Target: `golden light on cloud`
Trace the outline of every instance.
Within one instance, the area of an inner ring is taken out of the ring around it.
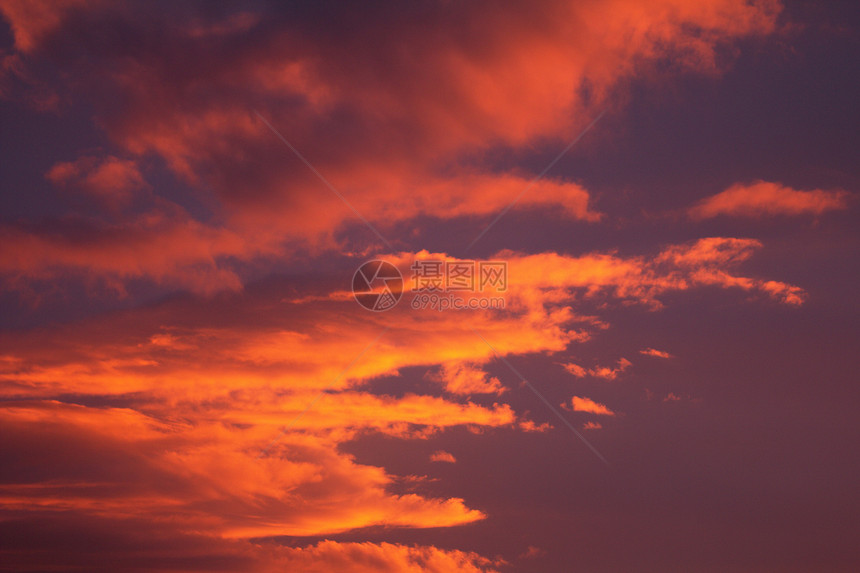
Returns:
[[[503,393],[505,389],[497,378],[491,377],[483,371],[475,366],[467,363],[444,363],[437,372],[428,373],[430,379],[443,383],[447,391],[454,394],[484,394],[488,393],[499,394]]]
[[[585,397],[573,396],[571,400],[571,406],[574,411],[583,412],[600,415],[615,416],[615,412],[611,411],[608,407],[602,404]]]

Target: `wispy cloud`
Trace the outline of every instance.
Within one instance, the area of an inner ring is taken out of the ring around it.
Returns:
[[[671,354],[665,351],[661,351],[653,348],[649,348],[640,350],[640,354],[660,358],[666,359],[673,358]]]
[[[758,218],[776,216],[820,215],[829,211],[847,209],[850,194],[842,190],[797,190],[778,183],[759,180],[749,184],[738,183],[719,193],[703,200],[689,209],[688,214],[694,219],[706,219],[723,215],[728,216]]]

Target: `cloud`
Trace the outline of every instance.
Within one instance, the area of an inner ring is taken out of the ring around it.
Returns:
[[[109,156],[100,158],[85,156],[74,162],[63,162],[55,164],[46,174],[46,178],[56,185],[77,190],[91,196],[112,209],[116,210],[127,205],[131,200],[135,191],[145,188],[146,184],[135,161]]]
[[[379,4],[368,10],[330,13],[323,5],[303,8],[275,5],[209,11],[203,2],[180,6],[162,2],[158,11],[141,2],[111,3],[76,0],[33,3],[5,0],[0,9],[14,32],[16,68],[51,86],[63,106],[86,100],[117,152],[94,160],[104,166],[84,177],[91,192],[115,199],[131,183],[111,157],[157,158],[170,170],[174,185],[189,188],[212,212],[211,218],[178,213],[176,206],[138,209],[136,219],[106,220],[103,226],[79,229],[57,224],[45,228],[16,224],[2,229],[3,239],[20,242],[23,262],[7,255],[0,270],[19,279],[51,279],[61,271],[123,283],[141,279],[198,292],[241,288],[243,263],[276,256],[289,258],[302,249],[325,249],[356,237],[345,232],[357,219],[255,116],[258,110],[365,216],[384,230],[417,218],[491,217],[518,196],[536,174],[477,160],[495,150],[564,145],[600,112],[623,105],[625,87],[632,78],[664,79],[667,69],[715,74],[729,65],[718,56],[739,39],[774,33],[782,4],[772,1],[721,0],[709,3],[657,0],[646,10],[631,0],[493,5],[490,20],[486,2],[434,3],[414,12]],[[544,178],[524,195],[515,208],[546,208],[578,221],[597,223],[602,217],[587,189],[571,180]],[[155,187],[154,196],[169,203],[168,194]],[[167,236],[173,248],[158,245]]]
[[[621,257],[615,254],[595,253],[577,257],[548,253],[533,255],[506,253],[509,277],[504,310],[469,313],[470,325],[464,324],[460,312],[416,311],[409,308],[409,298],[415,294],[407,278],[405,301],[382,317],[365,317],[348,292],[323,284],[308,286],[307,296],[271,300],[271,293],[259,300],[249,294],[246,300],[235,297],[189,306],[174,304],[171,312],[155,323],[142,311],[137,323],[122,322],[85,335],[60,329],[55,332],[3,338],[7,354],[18,360],[0,365],[0,378],[10,383],[8,392],[51,393],[61,389],[95,393],[166,392],[161,381],[172,376],[189,381],[180,388],[169,388],[169,393],[205,394],[212,391],[284,384],[301,393],[318,391],[337,379],[336,391],[412,366],[438,367],[430,378],[443,381],[451,395],[502,392],[501,383],[480,368],[495,356],[471,329],[479,330],[502,355],[562,351],[575,342],[585,340],[607,327],[598,318],[575,313],[572,307],[635,304],[659,310],[662,295],[708,285],[759,293],[788,305],[802,304],[805,293],[796,285],[735,275],[730,269],[750,257],[760,244],[749,239],[711,238],[688,244],[668,246],[653,257]],[[408,278],[413,260],[458,260],[448,255],[423,251],[388,257]],[[343,367],[386,327],[392,330],[365,359],[356,364],[347,378],[337,378]],[[593,367],[589,374],[609,378],[630,366],[625,358],[615,367]],[[345,336],[323,324],[349,328],[352,336]],[[219,321],[218,316],[249,316],[248,322],[235,319]],[[123,337],[105,336],[103,332],[123,332]],[[105,252],[105,264],[118,264]],[[80,340],[77,346],[68,344],[68,340]],[[207,306],[217,304],[218,314]],[[571,366],[570,373],[583,373]],[[491,296],[488,291],[473,296]],[[87,350],[88,343],[99,351]]]
[[[446,451],[440,450],[433,453],[430,457],[431,461],[435,462],[439,462],[456,463],[456,458],[450,453]]]
[[[272,535],[322,535],[365,527],[444,527],[473,522],[486,516],[463,499],[396,493],[390,489],[396,478],[382,468],[361,464],[339,449],[343,443],[370,432],[406,439],[426,439],[457,426],[488,432],[496,427],[545,432],[549,427],[523,418],[508,403],[476,404],[466,397],[483,389],[497,394],[503,386],[484,372],[495,353],[471,330],[475,328],[503,355],[554,354],[605,329],[606,324],[593,316],[576,314],[571,306],[589,303],[601,308],[633,302],[652,308],[661,294],[707,285],[770,293],[761,281],[732,275],[730,268],[749,257],[759,245],[748,240],[725,238],[665,247],[652,257],[623,257],[612,252],[581,255],[509,253],[508,307],[503,311],[471,312],[467,323],[459,312],[413,311],[405,302],[382,316],[362,311],[338,285],[315,280],[286,298],[282,284],[214,298],[172,300],[84,322],[0,336],[4,350],[0,370],[5,400],[1,417],[13,473],[30,468],[18,481],[29,485],[5,490],[6,504],[28,514],[61,508],[76,515],[102,519],[141,519],[154,524],[171,514],[180,528],[230,540]],[[406,393],[396,397],[370,392],[373,381],[411,367],[431,368],[451,390],[443,397]],[[570,403],[574,410],[612,416],[610,407],[576,396]],[[390,259],[407,272],[414,258],[452,259],[443,253],[401,253]],[[66,482],[50,484],[59,466]],[[365,352],[386,326],[390,329]]]
[[[582,378],[588,375],[609,380],[615,380],[619,374],[623,372],[633,364],[625,358],[620,358],[616,368],[597,366],[591,369],[587,369],[574,363],[566,363],[562,365],[567,371],[576,377]]]
[[[665,295],[706,286],[756,293],[790,305],[804,302],[800,287],[735,272],[762,244],[750,239],[720,237],[676,245],[631,257],[610,249],[582,254],[498,252],[510,267],[505,310],[461,315],[397,307],[383,317],[361,312],[342,283],[302,276],[306,259],[367,249],[353,213],[256,117],[263,115],[362,213],[385,233],[427,218],[444,221],[493,217],[531,183],[534,171],[504,167],[492,158],[560,148],[602,111],[620,109],[630,80],[663,81],[668,70],[719,74],[728,64],[720,58],[738,39],[773,33],[781,6],[778,2],[656,0],[645,7],[636,2],[431,3],[414,10],[387,2],[331,13],[325,3],[210,9],[209,4],[1,1],[0,10],[13,31],[16,52],[2,59],[3,74],[46,87],[44,99],[64,111],[85,104],[106,140],[102,151],[76,150],[44,175],[71,208],[0,226],[0,272],[5,288],[103,281],[121,296],[138,281],[205,295],[171,298],[78,322],[0,334],[0,419],[5,477],[0,489],[6,531],[23,528],[56,547],[78,537],[43,533],[87,531],[99,555],[82,546],[62,552],[21,550],[48,569],[75,564],[85,570],[109,561],[130,569],[129,555],[146,557],[157,568],[324,571],[487,571],[504,565],[473,553],[427,546],[323,541],[295,547],[250,540],[270,536],[325,536],[368,528],[441,528],[476,523],[488,515],[460,494],[403,493],[396,488],[401,477],[346,452],[345,444],[365,435],[426,440],[457,427],[481,433],[550,431],[514,409],[500,380],[486,373],[495,353],[471,330],[479,330],[502,356],[559,353],[607,328],[598,311],[636,303],[657,311]],[[534,184],[514,208],[549,211],[582,225],[599,225],[608,218],[589,187],[567,178],[547,177]],[[431,369],[445,394],[382,393],[375,384],[408,368]],[[405,239],[394,239],[398,250],[389,257],[405,272],[416,258],[456,259],[445,253],[412,252]],[[290,280],[248,284],[258,265],[290,269]],[[574,396],[573,410],[614,416],[608,406]],[[613,377],[630,365],[625,359],[615,368],[595,368],[592,375]],[[357,262],[343,255],[331,264],[337,274]],[[431,460],[453,462],[455,456],[438,449]]]
[[[652,348],[648,348],[646,349],[640,350],[640,354],[654,357],[668,359],[673,357],[670,353]]]
[[[619,359],[617,368],[603,367],[597,367],[589,372],[593,375],[593,376],[610,380],[616,379],[618,375],[626,370],[633,363],[624,358]]]
[[[837,190],[828,191],[819,189],[805,191],[799,190],[777,183],[758,180],[750,184],[738,183],[719,193],[703,200],[689,209],[689,215],[694,219],[706,219],[722,215],[755,218],[778,216],[820,215],[828,211],[847,209],[850,194],[845,191]]]
[[[439,549],[431,546],[406,546],[387,543],[338,543],[330,541],[324,541],[312,547],[292,550],[287,557],[285,565],[297,567],[299,571],[343,571],[347,573],[405,572],[424,573],[475,573],[496,571],[494,562],[471,552]]]
[[[532,559],[539,558],[544,556],[548,553],[544,550],[535,546],[529,545],[526,551],[519,556],[520,559]]]
[[[101,2],[90,0],[6,0],[0,5],[0,9],[11,25],[15,40],[15,48],[23,52],[29,52],[33,50],[52,33],[56,33],[68,15],[78,9],[93,8]]]
[[[585,412],[600,415],[615,416],[615,412],[612,411],[604,405],[596,402],[588,398],[576,396],[573,396],[571,401],[572,409],[575,411]]]
[[[681,281],[675,286],[683,291],[692,284],[720,286],[724,288],[738,288],[750,291],[758,290],[767,294],[772,298],[785,304],[797,306],[803,304],[806,294],[801,288],[777,281],[769,281],[732,275],[726,269],[736,265],[750,258],[754,250],[761,248],[762,244],[758,240],[734,238],[711,237],[699,240],[691,245],[675,245],[664,250],[656,259],[657,264],[670,263],[683,270],[687,277],[681,278],[677,273],[673,275]]]
[[[597,422],[593,422],[589,421],[590,422],[587,422],[582,426],[584,430],[589,430],[602,429],[603,425]]]
[[[218,262],[218,258],[246,253],[247,238],[225,228],[212,227],[198,222],[182,210],[155,210],[129,221],[114,224],[80,220],[55,221],[40,228],[0,225],[0,239],[7,247],[0,251],[0,271],[5,277],[26,278],[32,281],[49,281],[59,278],[101,277],[107,284],[117,284],[119,293],[125,293],[124,285],[132,279],[145,278],[155,283],[184,288],[198,293],[209,294],[225,290],[240,290],[243,283],[236,272]]]
[[[447,392],[464,395],[486,393],[502,394],[505,390],[498,378],[492,377],[482,370],[471,364],[458,362],[442,364],[438,372],[427,373],[430,379],[443,383]]]
[[[156,524],[134,519],[120,520],[76,516],[72,518],[56,513],[52,522],[34,519],[11,519],[0,523],[6,547],[16,547],[4,556],[4,564],[17,570],[37,568],[46,570],[74,568],[93,571],[106,571],[105,562],[109,561],[111,570],[132,570],[140,568],[142,557],[150,570],[187,570],[202,571],[223,570],[263,573],[286,571],[301,573],[322,573],[330,571],[349,573],[401,572],[422,573],[496,573],[505,563],[498,559],[491,560],[469,551],[442,549],[433,546],[390,543],[320,541],[312,544],[293,546],[217,538],[198,532],[184,532],[177,530],[169,520]],[[52,551],[27,551],[26,537],[43,539],[49,530]]]
[[[660,308],[662,304],[658,298],[667,292],[688,290],[695,287],[710,286],[761,292],[783,303],[793,305],[801,304],[806,293],[798,287],[784,283],[734,275],[730,270],[748,259],[763,245],[755,239],[723,237],[709,237],[690,243],[670,245],[652,257],[621,257],[614,253],[592,253],[576,257],[565,256],[554,253],[526,255],[509,251],[500,252],[494,257],[508,260],[508,269],[514,297],[526,304],[529,299],[550,300],[556,295],[561,301],[567,297],[565,289],[582,289],[585,300],[598,298],[607,295]]]
[[[324,535],[372,525],[411,527],[443,527],[471,522],[485,517],[481,512],[467,508],[460,498],[432,499],[413,494],[396,495],[386,491],[393,478],[379,468],[357,464],[349,457],[335,451],[327,440],[297,433],[284,434],[267,454],[259,457],[265,439],[258,426],[204,422],[180,423],[126,409],[96,408],[44,401],[3,403],[0,419],[9,442],[4,453],[11,478],[28,466],[30,479],[45,485],[38,489],[10,485],[3,488],[6,508],[32,512],[65,510],[112,517],[145,517],[158,521],[169,514],[184,530],[202,529],[231,539],[273,535]],[[63,464],[64,483],[52,485],[48,476],[55,471],[54,464]],[[62,456],[50,453],[62,444]]]
[[[584,368],[574,363],[567,363],[562,365],[568,372],[576,377],[581,378],[586,376],[589,372]]]
[[[650,257],[623,257],[614,252],[583,255],[510,253],[507,309],[473,313],[413,311],[405,301],[384,315],[365,312],[343,291],[352,273],[343,273],[344,284],[316,279],[305,284],[276,282],[213,298],[182,297],[84,321],[23,332],[0,333],[3,406],[0,411],[9,483],[0,490],[6,508],[55,522],[57,512],[81,522],[131,519],[152,527],[167,522],[177,535],[197,535],[234,542],[262,536],[321,536],[367,527],[452,527],[480,521],[487,516],[466,498],[397,492],[394,487],[399,477],[380,467],[364,464],[342,451],[343,444],[366,434],[426,440],[457,426],[488,434],[498,428],[549,432],[504,402],[474,403],[468,396],[481,390],[501,391],[501,384],[485,372],[495,353],[471,330],[476,328],[503,356],[559,353],[607,328],[602,320],[573,311],[573,305],[592,304],[603,309],[633,303],[654,309],[659,296],[707,284],[753,292],[766,283],[732,274],[732,267],[752,255],[758,245],[745,240],[726,238],[666,247]],[[429,368],[451,389],[443,397],[405,392],[395,397],[372,391],[374,381],[412,367]],[[390,257],[405,273],[415,258],[454,259],[445,254],[422,251]],[[568,409],[613,416],[609,406],[575,396]],[[414,295],[409,280],[405,298]],[[461,559],[444,553],[437,559]],[[494,567],[478,559],[476,567]],[[59,472],[64,482],[51,481]]]
[[[539,425],[532,420],[524,419],[519,424],[520,429],[526,432],[543,432],[548,431],[552,426],[548,423],[543,423]]]

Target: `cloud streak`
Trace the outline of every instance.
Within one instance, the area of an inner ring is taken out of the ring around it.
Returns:
[[[825,190],[817,189],[805,191],[796,189],[777,183],[758,180],[750,184],[736,184],[717,194],[702,200],[688,211],[691,218],[699,220],[722,216],[757,218],[780,216],[793,216],[808,215],[819,216],[830,211],[847,209],[850,194],[842,190]]]

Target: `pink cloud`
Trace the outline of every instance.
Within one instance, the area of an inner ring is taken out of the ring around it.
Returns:
[[[45,176],[55,185],[66,188],[72,188],[91,196],[114,210],[127,205],[133,197],[133,193],[146,187],[146,184],[135,161],[109,156],[100,158],[85,156],[74,162],[63,162],[55,164]]]
[[[806,214],[817,216],[829,211],[847,209],[850,194],[841,190],[826,191],[818,189],[806,191],[798,190],[781,184],[759,180],[750,184],[736,184],[717,194],[702,200],[688,211],[693,219],[705,219],[721,215],[757,218],[771,216],[796,216]]]

